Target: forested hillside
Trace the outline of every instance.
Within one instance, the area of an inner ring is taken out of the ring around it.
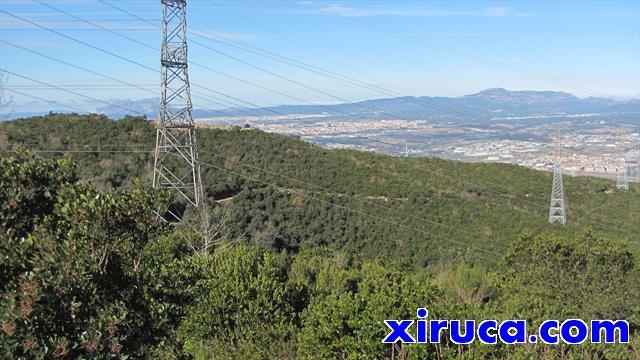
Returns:
[[[249,241],[265,247],[293,251],[323,245],[367,256],[390,255],[423,266],[454,258],[473,259],[489,265],[496,262],[513,239],[527,229],[536,234],[557,234],[574,235],[590,229],[594,235],[628,243],[633,249],[639,249],[640,215],[640,189],[634,186],[631,193],[618,192],[613,181],[590,178],[566,178],[569,224],[565,227],[548,225],[548,200],[551,182],[550,174],[502,164],[471,164],[431,158],[398,158],[346,150],[326,150],[291,137],[265,133],[251,129],[201,129],[197,132],[205,190],[211,198],[223,199],[228,213],[239,226]],[[15,149],[22,147],[46,151],[41,155],[72,158],[77,161],[80,179],[103,189],[131,187],[135,178],[150,185],[155,129],[148,123],[134,117],[115,122],[100,116],[52,115],[21,120],[0,125],[0,146]]]
[[[568,226],[549,225],[546,218],[550,175],[508,165],[470,164],[426,158],[396,158],[352,151],[325,150],[297,139],[248,129],[199,129],[198,138],[205,188],[211,199],[211,217],[216,226],[213,252],[200,251],[199,238],[190,227],[155,224],[152,212],[171,203],[168,193],[148,188],[155,131],[149,122],[131,117],[116,122],[100,116],[50,115],[0,124],[0,248],[0,350],[3,358],[215,358],[232,359],[317,358],[356,359],[406,358],[413,359],[527,358],[566,359],[627,359],[640,357],[640,274],[638,261],[640,192],[636,184],[629,193],[618,192],[611,181],[587,178],[566,178],[570,220]],[[387,332],[383,319],[414,319],[417,307],[428,307],[431,319],[526,319],[536,326],[544,319],[627,319],[633,335],[630,344],[584,344],[576,346],[531,344],[514,346],[473,344],[386,345],[380,342]]]

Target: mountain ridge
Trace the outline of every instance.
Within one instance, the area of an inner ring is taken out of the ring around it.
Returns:
[[[434,122],[469,122],[491,120],[497,112],[502,116],[519,117],[537,115],[543,116],[573,114],[623,112],[640,113],[640,101],[590,97],[581,99],[569,93],[556,91],[535,91],[531,90],[513,91],[502,88],[488,88],[477,93],[455,97],[423,96],[404,96],[400,97],[367,99],[359,102],[321,105],[282,105],[254,108],[243,108],[216,110],[194,109],[194,117],[199,118],[222,116],[272,116],[276,114],[298,115],[330,117],[334,120],[353,120],[395,118],[411,120],[424,120]],[[104,107],[97,110],[110,114],[109,108]]]
[[[640,114],[640,99],[622,100],[599,97],[579,98],[568,92],[524,90],[513,91],[497,87],[482,90],[476,93],[454,97],[430,96],[407,96],[369,99],[351,103],[325,104],[320,105],[288,104],[251,108],[206,109],[197,107],[192,110],[196,119],[226,116],[240,117],[245,116],[272,116],[280,114],[293,118],[300,115],[341,121],[390,118],[412,120],[423,120],[436,123],[443,122],[465,123],[492,120],[498,114],[503,117],[557,116],[596,113],[617,116],[621,114]],[[123,99],[111,99],[109,106],[97,106],[94,102],[90,108],[111,118],[119,118],[129,115],[145,114],[148,118],[156,118],[158,111],[158,98],[146,98],[141,100]],[[7,117],[7,119],[17,118],[26,115],[38,115],[38,112],[16,112],[14,116]],[[123,107],[132,110],[131,112],[123,111]]]

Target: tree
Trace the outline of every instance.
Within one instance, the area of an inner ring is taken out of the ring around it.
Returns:
[[[191,266],[201,277],[195,284],[193,305],[188,307],[186,314],[180,326],[180,336],[184,338],[184,348],[187,353],[199,358],[291,358],[295,350],[295,326],[298,314],[305,305],[304,288],[287,282],[286,271],[278,266],[278,255],[258,249],[239,245],[222,254],[214,254],[206,257],[200,256],[191,258]]]
[[[557,236],[537,236],[523,235],[509,250],[502,261],[501,266],[502,271],[497,276],[505,308],[514,315],[532,319],[598,318],[617,319],[630,319],[634,314],[634,307],[640,305],[637,271],[633,254],[623,245],[613,243],[587,233],[573,237]]]
[[[530,328],[536,328],[543,319],[582,319],[586,321],[593,319],[623,319],[629,321],[632,333],[636,333],[640,325],[640,278],[633,253],[624,245],[595,237],[588,232],[574,237],[558,236],[533,236],[526,234],[522,236],[514,243],[501,262],[501,272],[494,275],[495,282],[501,293],[499,304],[505,319],[528,319]],[[631,346],[620,345],[612,346],[584,344],[567,349],[563,347],[539,347],[534,350],[542,354],[560,352],[560,356],[564,356],[569,351],[579,358],[596,355],[600,358],[613,359],[621,359],[628,358],[633,350]]]
[[[66,160],[40,160],[27,153],[16,157],[0,159],[3,169],[0,176],[2,196],[9,199],[8,204],[3,202],[2,266],[2,296],[0,302],[0,346],[4,357],[95,357],[143,354],[149,345],[149,318],[141,281],[143,248],[162,230],[153,224],[151,216],[158,199],[158,193],[139,188],[122,195],[100,193],[89,186],[74,184],[73,165]],[[9,216],[14,211],[21,216]]]
[[[434,346],[425,344],[414,347],[403,347],[399,344],[390,345],[380,342],[388,334],[383,319],[415,319],[417,308],[426,307],[435,314],[439,313],[443,302],[441,290],[427,281],[421,281],[410,273],[402,270],[398,265],[368,260],[358,261],[346,266],[340,266],[339,257],[323,259],[319,268],[317,256],[313,255],[310,259],[303,256],[296,259],[292,267],[302,274],[314,274],[316,287],[312,287],[312,300],[302,315],[302,328],[299,334],[299,348],[298,355],[302,358],[374,359],[389,358],[394,354],[400,358],[404,356],[419,357],[430,351],[434,351]],[[310,271],[304,270],[304,262],[311,265]]]

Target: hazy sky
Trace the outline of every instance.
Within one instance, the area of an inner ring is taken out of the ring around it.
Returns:
[[[492,87],[503,87],[508,89],[559,90],[582,96],[612,96],[631,97],[640,95],[640,1],[530,1],[226,1],[188,0],[189,37],[214,49],[217,53],[190,42],[190,60],[224,73],[273,90],[256,87],[192,65],[189,72],[192,82],[258,105],[307,102],[338,102],[340,98],[352,101],[387,96],[382,92],[353,86],[257,55],[261,49],[271,52],[270,57],[283,56],[407,95],[457,96]],[[1,68],[98,98],[147,98],[158,92],[159,74],[134,65],[2,13],[1,18]],[[159,68],[160,31],[156,27],[107,6],[97,0],[53,0],[45,2],[62,10],[138,40],[151,48],[124,39],[33,1],[1,0],[2,10],[150,67]],[[55,101],[66,102],[81,98],[10,75],[6,87]],[[155,24],[159,24],[161,9],[159,0],[127,1],[108,1]],[[11,45],[7,42],[149,89],[150,93],[120,85],[116,82],[63,65]],[[13,93],[13,102],[19,104],[32,100]],[[196,107],[217,107],[195,97]],[[194,95],[201,98],[206,92],[193,88]],[[304,86],[287,81],[277,75],[296,81]],[[239,50],[248,46],[253,53]]]

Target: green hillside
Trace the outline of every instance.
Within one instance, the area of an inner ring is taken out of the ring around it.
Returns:
[[[292,251],[324,245],[370,257],[387,255],[423,266],[458,258],[492,264],[503,254],[508,245],[522,233],[575,235],[590,230],[595,235],[627,243],[634,249],[640,248],[640,188],[633,185],[630,194],[617,191],[612,181],[590,178],[566,178],[569,222],[568,226],[549,225],[547,221],[551,174],[503,164],[471,164],[431,158],[399,158],[346,150],[326,150],[291,137],[265,133],[254,129],[202,129],[197,133],[205,188],[209,196],[216,199],[233,198],[223,202],[250,242],[266,247]],[[78,161],[80,178],[101,188],[130,188],[137,177],[148,185],[150,178],[155,130],[146,122],[133,118],[115,122],[100,116],[53,115],[25,119],[0,125],[2,147],[18,148],[21,143],[26,148],[60,152],[48,152],[43,155],[70,157]]]
[[[549,225],[545,219],[550,175],[508,165],[470,164],[427,158],[398,158],[345,150],[325,150],[296,139],[249,129],[198,129],[204,183],[211,202],[208,217],[186,212],[183,226],[157,224],[152,212],[171,203],[170,193],[149,188],[155,130],[147,121],[131,117],[116,122],[101,116],[51,115],[0,123],[0,230],[0,354],[1,358],[277,359],[640,359],[640,267],[638,262],[640,191],[636,184],[628,194],[616,191],[611,181],[587,178],[566,178],[570,217],[568,226]],[[455,344],[447,338],[437,344],[384,344],[385,319],[414,319],[419,307],[429,308],[429,319],[525,319],[533,332],[544,319],[626,319],[631,336],[629,344],[513,345]],[[211,250],[196,231],[211,235]]]

